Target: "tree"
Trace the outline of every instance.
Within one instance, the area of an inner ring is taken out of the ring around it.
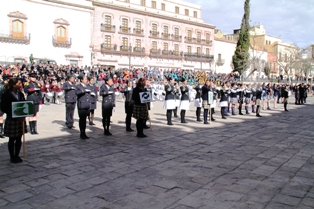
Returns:
[[[250,11],[250,0],[245,0],[244,9],[244,15],[243,15],[239,37],[234,55],[232,59],[232,61],[234,68],[233,72],[238,72],[241,76],[244,71],[245,71],[247,67],[247,63],[249,59],[250,37],[249,31],[250,27],[249,23]]]

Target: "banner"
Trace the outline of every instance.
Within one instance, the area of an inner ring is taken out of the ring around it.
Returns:
[[[34,116],[35,112],[35,110],[34,106],[33,101],[25,101],[21,102],[12,102],[12,118],[26,117],[33,116]]]
[[[152,101],[152,97],[151,92],[143,92],[139,93],[140,95],[141,103],[147,103]]]
[[[212,104],[213,102],[213,92],[209,91],[208,94],[208,104]]]

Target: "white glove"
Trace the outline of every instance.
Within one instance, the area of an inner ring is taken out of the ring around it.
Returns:
[[[91,92],[91,90],[87,89],[85,89],[85,92]]]
[[[93,96],[95,96],[95,93],[93,92],[90,94]]]
[[[108,94],[113,94],[115,92],[111,91],[108,91]]]
[[[74,87],[69,88],[74,90],[76,88]]]

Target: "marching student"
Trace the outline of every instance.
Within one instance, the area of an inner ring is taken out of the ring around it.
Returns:
[[[185,119],[186,110],[189,110],[190,103],[189,100],[189,89],[187,85],[187,79],[186,81],[183,77],[181,81],[182,83],[182,84],[180,88],[181,94],[180,111],[181,109],[180,115],[181,119],[181,123],[187,123]]]
[[[112,135],[110,131],[109,132],[110,123],[110,119],[112,115],[113,109],[115,106],[115,97],[112,78],[108,75],[109,76],[106,76],[104,80],[105,82],[100,88],[100,96],[102,96],[103,97],[102,102],[102,122],[104,130],[104,135],[110,136],[111,135]]]
[[[177,93],[177,89],[174,86],[174,79],[171,77],[168,78],[168,83],[165,83],[165,92],[166,92],[164,104],[164,109],[168,110],[167,111],[166,113],[167,119],[167,125],[173,125],[172,120],[171,122],[172,112],[174,110],[176,106],[175,101],[175,94]]]

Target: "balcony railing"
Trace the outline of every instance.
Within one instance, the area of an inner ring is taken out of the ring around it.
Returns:
[[[102,44],[101,45],[101,51],[102,53],[111,52],[117,51],[117,45],[115,44],[110,44],[104,43]]]
[[[185,37],[185,42],[190,43],[194,42],[193,41],[192,37]]]
[[[204,44],[209,45],[207,46],[212,46],[212,40],[203,40]]]
[[[168,33],[162,33],[161,36],[162,34],[162,38],[167,39],[171,38],[170,37],[170,34]]]
[[[143,47],[134,47],[133,50],[133,52],[138,53],[145,53],[145,48]]]
[[[162,50],[162,54],[165,55],[169,55],[169,51],[167,50]]]
[[[175,41],[180,41],[181,43],[182,39],[182,36],[177,35],[173,35],[172,40]]]
[[[129,52],[131,52],[132,51],[132,47],[131,46],[121,45],[120,47],[120,51]]]
[[[27,45],[30,44],[30,34],[26,35],[19,35],[13,34],[12,32],[9,34],[0,34],[0,42],[6,43],[19,44],[23,44]]]
[[[101,27],[101,31],[104,32],[115,32],[115,26],[113,25],[107,24],[103,24],[102,22]]]
[[[159,38],[159,32],[155,31],[150,31],[150,37],[157,38]]]
[[[54,47],[67,48],[71,48],[72,42],[71,38],[66,38],[64,39],[53,36],[52,37],[52,42]]]
[[[181,51],[181,53],[177,51],[166,50],[156,49],[151,49],[150,52],[150,57],[160,58],[171,59],[182,59],[182,57],[183,53]]]
[[[213,55],[209,55],[197,53],[186,52],[185,54],[184,52],[184,57],[186,60],[195,61],[211,61],[215,58],[214,57]]]
[[[135,35],[144,36],[144,30],[142,29],[134,28],[133,31],[134,36]]]
[[[125,33],[130,34],[131,32],[131,28],[122,26],[120,26],[120,33]]]
[[[216,65],[219,66],[223,66],[225,63],[225,59],[219,59],[216,61]]]

